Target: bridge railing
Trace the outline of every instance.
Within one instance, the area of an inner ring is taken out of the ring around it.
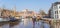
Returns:
[[[42,18],[43,21],[44,19],[44,23],[46,20],[46,23],[49,23],[51,27],[52,28],[60,28],[60,19],[56,19],[46,18]]]

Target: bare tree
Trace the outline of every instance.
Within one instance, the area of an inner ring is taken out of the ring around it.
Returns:
[[[46,15],[45,11],[43,10],[41,10],[40,9],[39,14],[43,16]]]

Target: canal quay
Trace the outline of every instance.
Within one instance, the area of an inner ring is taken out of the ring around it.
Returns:
[[[56,20],[52,22],[50,22],[46,20],[33,21],[32,19],[26,18],[28,19],[23,19],[18,21],[12,22],[11,21],[7,22],[0,22],[0,28],[60,28],[60,24],[58,20],[57,22]]]

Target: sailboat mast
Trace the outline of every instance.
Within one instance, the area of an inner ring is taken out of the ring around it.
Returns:
[[[14,6],[14,16],[16,16],[16,6]]]

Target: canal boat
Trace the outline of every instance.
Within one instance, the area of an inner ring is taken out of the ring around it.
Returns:
[[[13,21],[17,21],[19,20],[14,17],[12,17],[11,16],[10,21],[15,22]]]
[[[15,17],[11,16],[9,16],[10,20],[10,21],[15,22],[13,21],[18,21]]]

